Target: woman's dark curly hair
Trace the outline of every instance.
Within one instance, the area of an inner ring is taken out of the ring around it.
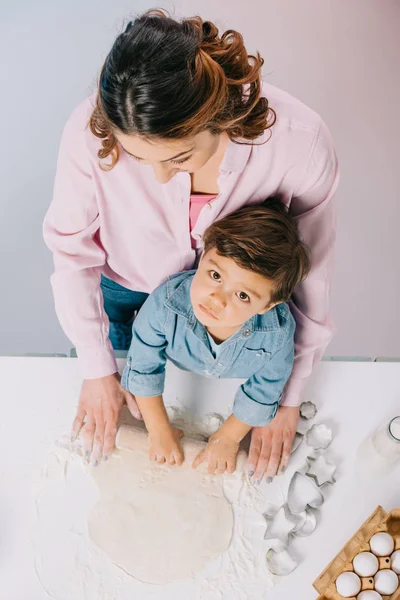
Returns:
[[[261,81],[260,72],[264,61],[258,53],[254,56],[248,55],[241,34],[233,30],[227,30],[220,36],[217,27],[209,21],[204,21],[198,16],[177,21],[171,18],[162,10],[151,10],[128,24],[124,32],[118,36],[102,68],[96,105],[91,116],[89,125],[92,133],[102,140],[102,147],[97,154],[101,160],[111,156],[111,162],[104,168],[111,169],[119,159],[119,150],[114,131],[138,135],[146,139],[157,138],[180,139],[208,130],[215,134],[226,132],[231,140],[240,143],[249,143],[260,136],[274,124],[276,117],[266,98],[261,97]]]

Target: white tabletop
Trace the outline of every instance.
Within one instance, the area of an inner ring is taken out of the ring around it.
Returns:
[[[285,579],[280,579],[268,596],[274,600],[293,598],[297,600],[309,600],[317,596],[311,585],[314,580],[379,503],[387,510],[400,506],[400,474],[398,469],[382,478],[354,476],[354,464],[356,452],[361,442],[379,423],[400,413],[400,363],[380,363],[324,362],[317,367],[311,379],[306,396],[318,405],[319,411],[315,421],[326,423],[333,427],[335,439],[331,447],[331,455],[338,463],[337,481],[321,509],[321,523],[312,536],[296,541],[295,553],[302,558],[299,568]],[[33,551],[27,532],[29,516],[34,500],[29,483],[31,471],[46,463],[48,444],[68,430],[73,418],[80,387],[78,360],[62,358],[13,358],[1,357],[0,364],[1,421],[0,498],[0,600],[46,600],[48,596],[38,582],[33,565]],[[191,409],[200,415],[209,412],[226,412],[237,386],[235,380],[211,381],[170,368],[167,376],[166,403],[190,405]],[[286,482],[299,461],[300,453],[285,478]],[[262,487],[263,494],[272,494],[273,485]],[[159,595],[151,597],[162,599],[163,593],[161,587]]]

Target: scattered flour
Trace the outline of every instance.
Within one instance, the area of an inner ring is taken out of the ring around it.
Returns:
[[[229,549],[219,558],[212,561],[194,578],[162,585],[145,584],[132,577],[112,563],[107,556],[89,540],[87,528],[88,515],[99,498],[97,488],[86,468],[79,447],[65,439],[50,449],[48,464],[42,472],[34,474],[36,502],[32,516],[32,526],[31,539],[34,546],[35,566],[38,579],[50,598],[57,600],[190,600],[252,600],[256,598],[264,598],[275,581],[266,568],[265,522],[262,513],[266,510],[264,497],[248,481],[245,475],[237,474],[224,478],[224,492],[232,507],[234,518],[234,533]],[[222,421],[220,415],[208,415],[203,426],[197,425],[184,418],[180,410],[169,409],[171,420],[189,435],[204,439],[219,427]]]

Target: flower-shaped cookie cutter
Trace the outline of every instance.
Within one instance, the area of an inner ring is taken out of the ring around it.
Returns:
[[[333,438],[333,434],[331,429],[324,424],[317,425],[313,425],[306,433],[306,438],[307,444],[316,450],[325,449],[329,446]]]

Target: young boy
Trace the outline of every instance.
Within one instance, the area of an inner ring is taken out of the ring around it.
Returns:
[[[207,460],[209,472],[234,472],[240,442],[252,427],[268,424],[275,417],[283,389],[291,373],[293,364],[295,322],[286,303],[295,288],[308,274],[309,262],[307,250],[298,237],[295,222],[279,199],[271,198],[261,205],[248,206],[213,223],[204,233],[204,250],[197,270],[180,273],[171,277],[151,294],[141,309],[133,325],[133,337],[121,384],[135,396],[149,434],[150,458],[160,463],[182,464],[183,456],[180,444],[181,433],[170,424],[162,399],[167,358],[181,369],[192,371],[213,378],[246,378],[245,383],[238,388],[233,407],[233,413],[210,439],[206,448],[196,458],[193,467]]]

